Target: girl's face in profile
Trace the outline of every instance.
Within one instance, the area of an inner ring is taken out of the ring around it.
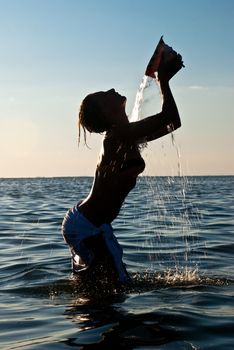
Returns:
[[[104,116],[105,116],[109,119],[108,120],[112,119],[113,123],[118,122],[119,124],[119,122],[124,115],[124,119],[125,121],[127,117],[125,111],[126,97],[121,95],[113,89],[109,89],[111,90],[97,92],[97,93],[93,94],[95,101],[100,107],[103,112]]]

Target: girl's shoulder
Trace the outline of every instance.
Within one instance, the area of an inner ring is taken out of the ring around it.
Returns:
[[[117,136],[119,135],[114,132],[107,132],[103,140],[103,146],[102,153],[109,158],[115,158],[117,154],[125,149],[125,152],[127,148],[128,150],[128,146],[121,137],[119,137]]]
[[[124,144],[129,144],[130,140],[129,129],[129,124],[127,124],[121,125],[123,124],[115,126],[109,131],[107,131],[105,136],[104,140],[107,144],[110,142],[116,144],[121,144],[126,143]]]

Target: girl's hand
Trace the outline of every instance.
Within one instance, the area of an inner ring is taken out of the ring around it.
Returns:
[[[184,65],[182,60],[182,56],[180,54],[176,54],[171,60],[162,60],[159,67],[158,72],[158,80],[161,81],[169,81]]]

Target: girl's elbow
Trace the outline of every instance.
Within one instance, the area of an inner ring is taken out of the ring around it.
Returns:
[[[181,127],[181,122],[180,117],[178,113],[177,112],[174,118],[173,117],[174,121],[173,119],[172,124],[174,125],[174,129],[177,129]]]
[[[177,129],[181,127],[181,120],[179,119],[176,125],[176,127]]]
[[[174,130],[175,130],[181,127],[181,121],[180,120],[178,121],[174,124]]]
[[[169,132],[172,132],[181,127],[181,123],[180,119],[177,120],[171,123],[167,126]]]

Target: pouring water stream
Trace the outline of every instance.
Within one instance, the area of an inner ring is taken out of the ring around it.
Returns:
[[[163,273],[163,279],[170,281],[190,281],[199,279],[198,268],[198,262],[190,261],[191,246],[189,242],[191,237],[190,236],[191,229],[195,222],[196,218],[194,218],[194,222],[191,222],[188,211],[188,204],[191,208],[192,204],[187,202],[186,191],[188,184],[188,180],[182,173],[180,150],[176,142],[174,133],[172,131],[170,134],[172,146],[175,148],[177,160],[177,182],[179,179],[179,195],[177,195],[178,204],[181,208],[173,213],[168,213],[166,207],[165,197],[171,196],[172,189],[153,188],[149,178],[145,177],[147,183],[147,187],[151,192],[155,198],[154,207],[156,204],[156,211],[159,206],[164,208],[164,223],[165,229],[169,229],[174,226],[178,228],[178,224],[179,222],[182,238],[178,244],[178,251],[182,247],[184,250],[184,261],[181,265],[178,261],[177,257],[173,255],[172,259],[175,263],[175,269],[167,268]],[[142,109],[144,102],[144,94],[147,88],[151,87],[151,85],[157,81],[151,77],[144,75],[137,92],[133,108],[129,118],[130,122],[135,122],[142,119]],[[160,241],[164,238],[162,233],[157,232],[157,234],[153,233],[151,239],[147,243],[156,249],[160,248]],[[148,258],[152,261],[153,270],[155,263],[157,264],[157,254],[153,254]],[[168,178],[168,186],[171,187],[175,181],[174,177]],[[168,224],[168,217],[170,217],[172,223]],[[146,144],[141,148],[144,151]],[[154,214],[159,215],[159,211]],[[170,198],[166,198],[167,201],[170,200]],[[158,274],[156,278],[160,278]],[[160,201],[160,204],[155,202]],[[160,217],[162,214],[160,211]],[[159,218],[159,219],[161,223],[161,218]]]

